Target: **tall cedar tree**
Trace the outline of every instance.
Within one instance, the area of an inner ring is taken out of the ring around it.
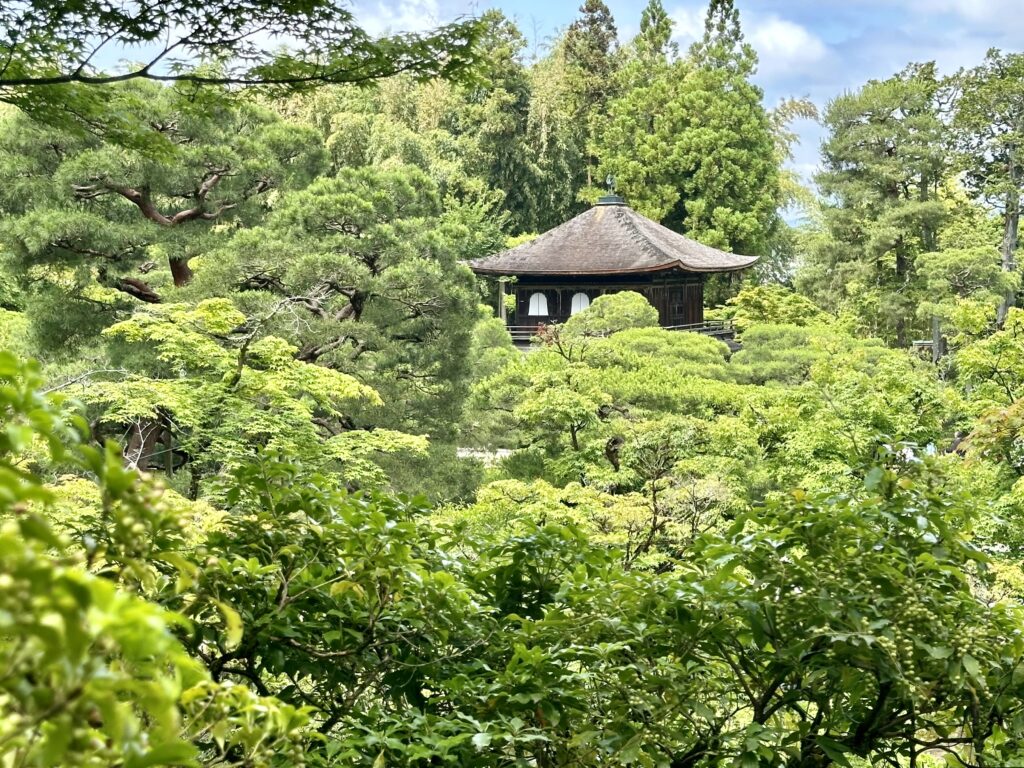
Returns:
[[[695,68],[685,80],[678,109],[688,129],[673,151],[673,163],[683,171],[681,197],[665,223],[687,232],[704,242],[741,253],[760,255],[766,253],[778,222],[777,210],[780,200],[778,162],[769,117],[763,105],[763,92],[749,80],[757,68],[757,55],[743,37],[738,11],[730,0],[722,0],[709,5],[703,39],[694,45],[690,53]]]
[[[633,47],[640,58],[654,58],[667,55],[670,60],[674,59],[678,54],[678,45],[671,40],[673,23],[660,0],[650,0],[641,14],[640,27],[640,32],[633,42]]]
[[[757,256],[766,253],[777,226],[780,199],[779,162],[771,122],[762,102],[762,92],[748,80],[756,68],[756,55],[743,38],[737,13],[730,3],[714,3],[709,10],[704,37],[683,60],[675,58],[670,22],[659,2],[652,1],[645,10],[640,35],[631,43],[620,75],[621,95],[609,104],[609,117],[596,141],[595,151],[601,156],[601,171],[615,175],[625,196],[645,214],[710,245]]]
[[[581,16],[571,24],[566,33],[564,42],[566,59],[571,69],[575,99],[577,124],[583,135],[582,145],[589,146],[595,134],[597,122],[605,113],[607,104],[614,92],[615,55],[618,47],[617,31],[612,14],[603,0],[585,0],[579,10]],[[598,161],[595,156],[587,156],[585,170],[586,184],[590,187],[594,182],[594,175]]]
[[[745,77],[752,75],[756,71],[757,57],[752,46],[745,41],[741,30],[739,11],[734,5],[733,0],[712,0],[705,17],[705,27],[702,39],[692,46],[691,54],[700,65],[714,69],[722,70]]]
[[[653,0],[643,12],[640,31],[623,52],[621,68],[616,72],[617,96],[609,102],[607,116],[601,119],[591,146],[591,153],[600,158],[600,171],[603,176],[611,175],[629,203],[643,214],[661,220],[678,200],[678,177],[669,163],[670,148],[680,126],[670,118],[666,105],[674,100],[688,67],[688,63],[676,60],[677,49],[671,41],[672,22],[664,13],[658,0]]]
[[[504,208],[509,214],[509,226],[514,233],[528,232],[536,229],[538,210],[536,193],[538,172],[534,153],[528,145],[527,126],[531,96],[529,77],[520,57],[527,42],[516,25],[499,11],[489,11],[482,16],[482,45],[484,49],[481,70],[487,80],[485,85],[459,90],[463,101],[453,122],[467,149],[466,158],[469,172],[485,180],[489,188],[500,191],[504,199]]]

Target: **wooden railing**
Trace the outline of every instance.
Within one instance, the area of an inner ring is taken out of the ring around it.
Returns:
[[[709,320],[698,323],[669,326],[663,326],[667,330],[700,333],[706,335],[731,338],[734,332],[732,320]],[[537,336],[544,324],[526,325],[508,325],[507,329],[515,343],[527,343]]]
[[[732,336],[734,332],[733,320],[707,320],[698,323],[670,326],[666,326],[667,330],[694,332],[714,336]]]
[[[538,331],[541,326],[537,325],[529,326],[506,326],[507,329],[514,342],[519,343],[528,342],[537,335]]]

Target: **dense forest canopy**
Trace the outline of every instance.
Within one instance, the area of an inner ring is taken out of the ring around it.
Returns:
[[[798,97],[767,105],[737,3],[711,0],[699,39],[682,50],[661,0],[650,0],[637,19],[615,19],[603,0],[585,0],[573,21],[534,56],[517,24],[496,9],[419,35],[372,36],[341,6],[323,1],[138,3],[20,0],[0,6],[0,619],[0,767],[558,766],[995,768],[1024,764],[1024,322],[1016,254],[1024,173],[1024,54],[997,50],[957,73],[920,61],[817,105]],[[636,292],[609,293],[517,349],[500,315],[494,285],[473,275],[466,262],[532,238],[588,208],[610,181],[638,212],[706,245],[761,258],[745,275],[706,281],[707,318],[730,321],[734,343],[658,327],[658,311]],[[819,119],[825,133],[817,176],[805,180],[792,170],[795,119]],[[111,66],[109,52],[129,49],[140,63]]]

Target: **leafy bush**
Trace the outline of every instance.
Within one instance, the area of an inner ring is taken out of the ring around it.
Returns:
[[[658,312],[641,294],[630,291],[623,291],[616,293],[598,296],[588,308],[572,316],[565,324],[565,333],[572,336],[604,336],[630,328],[644,328],[658,325]]]
[[[70,403],[40,393],[39,367],[20,363],[8,353],[0,353],[0,604],[0,720],[0,761],[14,765],[177,766],[218,761],[228,755],[254,766],[267,766],[277,752],[288,751],[299,765],[303,755],[292,749],[296,734],[309,720],[303,711],[258,697],[242,686],[211,683],[203,663],[188,654],[174,632],[188,626],[182,617],[143,599],[133,588],[155,588],[168,553],[155,550],[173,545],[180,524],[133,472],[123,469],[117,450],[102,451],[85,444],[86,424]],[[107,524],[102,544],[89,535],[79,545],[54,531],[47,518],[55,495],[20,464],[33,444],[44,445],[52,460],[72,465],[98,482]]]
[[[804,326],[826,324],[830,321],[830,317],[809,299],[785,287],[776,285],[763,285],[745,288],[735,296],[726,301],[726,316],[732,319],[736,328],[742,335],[750,326],[759,324]]]

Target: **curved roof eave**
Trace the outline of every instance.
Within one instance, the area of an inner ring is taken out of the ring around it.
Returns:
[[[584,276],[590,275],[645,274],[677,270],[690,273],[699,273],[704,274],[728,272],[742,270],[754,265],[761,257],[748,257],[749,261],[743,264],[725,267],[705,268],[688,266],[680,262],[657,266],[631,269],[583,270],[545,270],[475,267],[472,261],[468,263],[473,272],[477,274],[500,276],[517,276],[521,275],[538,276],[565,276],[569,275]]]

